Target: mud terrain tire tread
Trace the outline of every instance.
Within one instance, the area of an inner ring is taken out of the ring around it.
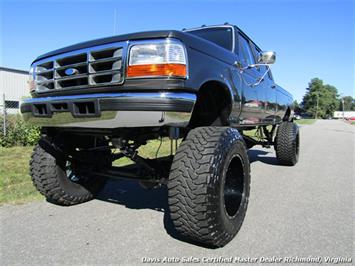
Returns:
[[[291,166],[295,165],[298,161],[299,146],[299,131],[298,127],[295,123],[291,122],[282,122],[279,126],[277,130],[275,142],[275,147],[276,155],[278,162],[282,165]]]
[[[176,230],[179,235],[195,243],[210,247],[222,247],[232,240],[239,230],[244,219],[248,203],[250,183],[250,168],[246,148],[241,136],[237,130],[227,127],[200,127],[190,131],[187,137],[180,146],[174,158],[169,178],[168,187],[168,200],[170,212],[170,216]],[[221,179],[221,173],[227,154],[236,150],[244,162],[245,180],[245,199],[241,204],[235,219],[225,222],[225,215],[221,208],[220,197]]]
[[[46,197],[49,202],[59,205],[69,206],[85,202],[90,200],[94,197],[93,188],[101,188],[102,186],[101,182],[92,180],[90,185],[92,189],[89,189],[80,184],[74,183],[68,179],[65,172],[62,168],[61,163],[51,154],[38,145],[36,145],[33,152],[30,162],[30,174],[34,185],[39,192]],[[96,186],[92,186],[94,181]]]

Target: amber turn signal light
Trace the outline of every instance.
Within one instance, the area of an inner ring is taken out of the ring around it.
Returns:
[[[162,76],[182,77],[185,78],[186,76],[186,65],[182,64],[144,64],[140,65],[132,65],[128,66],[127,73],[127,77],[141,77]]]

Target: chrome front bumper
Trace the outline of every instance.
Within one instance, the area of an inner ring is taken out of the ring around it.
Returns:
[[[112,129],[126,127],[148,127],[167,126],[186,127],[190,119],[196,99],[196,95],[191,93],[169,92],[165,93],[109,93],[66,96],[35,98],[25,100],[21,105],[21,112],[24,120],[29,123],[40,126],[47,127],[71,127]]]

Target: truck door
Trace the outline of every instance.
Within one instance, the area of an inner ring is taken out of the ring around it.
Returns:
[[[266,100],[267,105],[265,109],[266,111],[266,119],[265,117],[267,123],[274,122],[276,122],[277,102],[277,86],[274,81],[272,74],[270,69],[268,73],[265,77],[265,81],[267,85],[267,102]]]
[[[241,75],[242,83],[242,109],[240,117],[240,124],[257,124],[262,123],[265,117],[265,111],[264,107],[266,98],[266,92],[264,86],[265,82],[260,82],[257,86],[258,80],[262,76],[261,68],[252,67],[248,69],[245,69]],[[248,38],[239,33],[238,36],[237,52],[241,66],[245,67],[256,63],[255,59],[254,54],[251,48],[251,43]]]
[[[257,68],[260,72],[260,76],[264,76],[263,80],[261,80],[260,86],[260,90],[262,90],[263,95],[265,98],[263,105],[265,116],[263,120],[264,123],[269,124],[274,121],[274,119],[276,111],[277,104],[276,91],[276,86],[273,80],[273,78],[270,70],[265,66],[260,66]],[[253,43],[251,43],[251,47],[256,61],[257,63],[262,51]]]

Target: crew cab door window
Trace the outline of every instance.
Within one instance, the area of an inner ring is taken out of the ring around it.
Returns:
[[[255,47],[257,46],[255,45],[252,43],[251,42],[251,46],[254,56],[255,62],[259,63],[258,62],[258,60],[260,56],[261,52],[259,49],[260,48]]]
[[[249,42],[246,38],[241,35],[239,35],[239,49],[238,49],[241,62],[241,63],[244,67],[255,63],[254,56],[249,44]]]

